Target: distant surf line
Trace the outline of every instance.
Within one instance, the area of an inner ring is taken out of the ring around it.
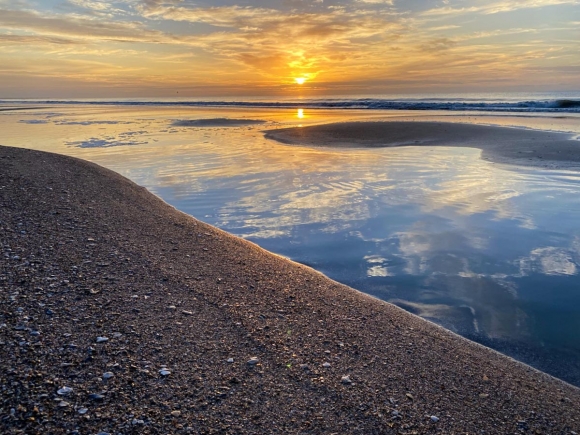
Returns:
[[[81,105],[114,106],[201,107],[224,107],[289,109],[339,109],[378,110],[439,111],[462,112],[470,111],[483,112],[538,113],[580,113],[580,100],[574,99],[556,99],[519,101],[474,99],[448,99],[438,98],[416,99],[366,99],[317,99],[281,101],[227,101],[197,100],[64,100],[0,100],[0,104],[21,105],[31,104],[56,105]]]

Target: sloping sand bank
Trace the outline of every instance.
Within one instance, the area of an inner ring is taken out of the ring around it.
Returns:
[[[410,314],[337,283],[308,268],[286,260],[181,213],[137,185],[106,169],[72,158],[28,150],[0,147],[0,301],[1,305],[0,336],[1,433],[133,433],[316,434],[483,433],[496,434],[519,433],[571,434],[580,431],[580,390],[451,333]]]
[[[532,166],[547,166],[568,169],[580,169],[580,141],[572,139],[569,134],[547,132],[522,129],[471,124],[432,122],[410,122],[391,121],[387,122],[359,122],[339,123],[271,130],[266,132],[266,137],[283,143],[310,146],[360,147],[431,146],[467,147],[482,149],[482,158],[496,162]]]

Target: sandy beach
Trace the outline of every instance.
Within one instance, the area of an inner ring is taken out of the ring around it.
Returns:
[[[572,135],[563,133],[471,124],[417,121],[413,122],[391,121],[393,122],[355,122],[335,123],[304,127],[279,129],[265,132],[266,137],[283,143],[308,146],[351,147],[440,146],[477,148],[482,150],[482,158],[498,163],[577,170],[580,169],[580,141],[573,139]]]
[[[390,305],[333,281],[311,269],[285,259],[177,211],[141,187],[111,171],[74,158],[16,148],[0,147],[0,232],[2,255],[0,262],[0,336],[2,400],[0,432],[8,434],[184,433],[209,434],[331,434],[516,433],[573,434],[580,432],[580,390]],[[473,146],[493,142],[483,156],[508,162],[580,162],[577,144],[562,135],[486,127],[421,123],[412,134],[421,144],[453,146],[471,138]],[[359,123],[270,131],[267,136],[286,142],[307,145],[345,145],[355,138],[361,146],[409,145],[404,125]],[[520,138],[522,145],[505,149],[502,144]],[[397,131],[384,143],[385,128]]]

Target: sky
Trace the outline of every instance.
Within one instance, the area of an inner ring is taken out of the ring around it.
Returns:
[[[422,94],[444,94],[476,92],[580,91],[580,0],[102,0],[0,0],[0,98],[190,97],[279,96],[283,97]]]

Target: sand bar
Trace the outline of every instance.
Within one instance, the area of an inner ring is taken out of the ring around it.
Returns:
[[[314,434],[532,433],[569,434],[580,431],[580,390],[454,334],[395,307],[343,286],[304,266],[289,261],[177,211],[141,187],[108,170],[74,158],[21,149],[0,147],[0,304],[0,383],[2,387],[0,433],[48,434],[77,433]]]
[[[573,139],[572,134],[473,124],[434,122],[389,121],[387,122],[352,122],[288,128],[266,131],[266,137],[286,144],[351,148],[356,147],[365,147],[374,148],[404,146],[434,146],[469,147],[481,149],[483,159],[500,163],[580,170],[580,141]]]

